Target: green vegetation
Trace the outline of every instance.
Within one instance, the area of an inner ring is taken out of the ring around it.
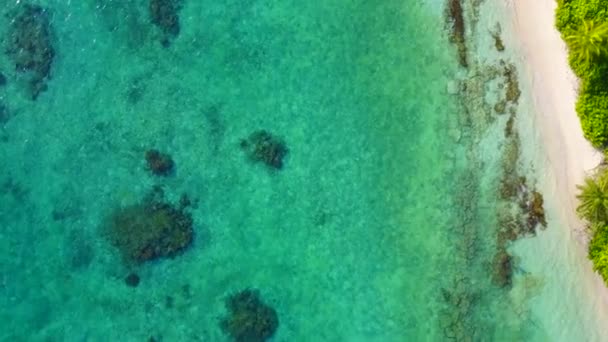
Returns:
[[[556,14],[556,25],[567,44],[570,52],[569,61],[571,67],[575,73],[581,80],[580,96],[576,107],[585,136],[595,147],[604,148],[608,143],[608,7],[608,1],[600,0],[558,0],[558,6]]]
[[[595,176],[586,178],[584,184],[578,186],[579,192],[577,196],[579,203],[577,210],[577,214],[588,222],[588,228],[592,238],[589,247],[589,257],[592,261],[594,265],[594,269],[600,273],[606,283],[608,283],[608,168],[602,167]]]
[[[592,20],[583,20],[577,31],[565,36],[566,41],[571,50],[569,51],[574,55],[572,60],[577,60],[584,64],[588,64],[599,58],[607,52],[606,43],[608,39],[608,23],[599,23]]]
[[[576,110],[581,121],[581,125],[586,138],[596,147],[604,150],[605,156],[608,145],[608,0],[558,0],[558,6],[556,14],[556,25],[567,45],[569,50],[569,62],[572,69],[581,81],[581,85]],[[589,247],[589,257],[592,261],[595,268],[608,284],[608,169],[604,164],[594,176],[586,179],[583,185],[578,186],[579,192],[577,196],[580,202],[577,208],[577,212],[580,217],[588,222],[590,233],[592,237]]]
[[[594,178],[586,178],[584,185],[578,185],[580,192],[577,196],[580,202],[577,211],[580,217],[585,219],[593,223],[603,223],[607,222],[608,216],[608,173],[604,172],[600,172],[598,176]]]
[[[593,262],[594,266],[594,270],[598,271],[603,278],[605,282],[608,282],[608,227],[601,227],[601,229],[597,230],[594,234],[589,246],[589,257]]]

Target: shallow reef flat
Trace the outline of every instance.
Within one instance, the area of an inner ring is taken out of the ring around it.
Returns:
[[[526,269],[515,247],[551,230],[551,218],[526,155],[525,116],[519,109],[526,100],[512,46],[495,18],[486,24],[481,1],[385,1],[239,1],[147,0],[137,1],[92,0],[80,2],[28,1],[0,6],[0,33],[5,33],[0,58],[0,249],[0,340],[155,341],[302,341],[533,340],[544,334],[530,301],[543,287],[543,280]]]

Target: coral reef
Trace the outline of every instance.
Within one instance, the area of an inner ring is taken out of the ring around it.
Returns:
[[[36,99],[39,94],[46,89],[46,81],[49,77],[55,53],[51,37],[51,28],[47,11],[42,7],[35,5],[22,5],[12,20],[8,32],[6,52],[14,64],[17,71],[22,72],[26,72],[31,75],[29,83],[32,99]]]
[[[537,191],[529,188],[526,178],[520,175],[517,165],[519,161],[520,149],[520,139],[514,128],[515,113],[512,111],[505,128],[506,145],[503,153],[502,168],[502,174],[499,186],[499,196],[503,200],[497,216],[499,228],[496,234],[496,248],[492,264],[492,280],[498,287],[510,287],[512,283],[513,265],[513,260],[507,249],[509,243],[523,236],[535,235],[537,226],[546,227],[546,221],[542,195]]]
[[[264,130],[254,131],[247,139],[242,139],[240,145],[247,155],[249,159],[255,162],[261,162],[274,169],[282,169],[283,165],[283,158],[288,154],[288,149],[283,141]]]
[[[262,342],[267,340],[273,336],[279,325],[278,315],[274,309],[263,302],[260,298],[257,290],[247,289],[229,296],[226,300],[225,305],[230,314],[223,318],[220,323],[222,330],[232,338],[235,342]]]
[[[136,287],[139,285],[140,281],[140,277],[135,273],[129,273],[125,278],[125,284],[130,287]]]
[[[506,112],[507,103],[506,100],[500,100],[494,105],[494,109],[497,114],[505,114]]]
[[[117,209],[109,217],[105,226],[105,234],[112,245],[118,248],[126,263],[138,263],[163,257],[173,257],[190,246],[193,240],[193,220],[184,208],[177,208],[164,201],[162,190],[157,188],[140,203]]]
[[[470,278],[460,277],[462,278],[455,279],[453,284],[448,288],[440,288],[442,302],[453,310],[443,310],[439,315],[439,322],[444,334],[445,340],[462,341],[475,341],[476,332],[475,327],[470,319],[474,307],[479,301],[480,297],[480,293],[472,290],[467,284],[470,284]]]
[[[495,255],[492,263],[493,265],[493,270],[492,279],[495,284],[501,287],[507,287],[512,285],[513,264],[511,255],[507,252],[505,248],[500,248]]]
[[[460,66],[467,68],[468,67],[466,42],[465,35],[465,25],[461,0],[448,0],[446,17],[448,22],[451,26],[450,41],[455,44],[457,48]]]
[[[501,28],[499,24],[498,23],[494,32],[491,32],[492,37],[494,40],[494,45],[497,51],[502,53],[505,49],[505,47],[501,37]]]
[[[517,71],[516,67],[512,64],[507,64],[503,62],[502,64],[503,70],[503,76],[505,79],[507,88],[506,89],[506,100],[513,104],[517,104],[521,93],[517,76]]]
[[[527,185],[524,177],[519,177],[518,180],[514,181],[512,186],[507,186],[503,184],[503,190],[508,191],[508,196],[502,198],[511,200],[512,202],[504,203],[502,209],[499,213],[499,224],[501,228],[498,234],[505,234],[512,237],[508,240],[514,240],[522,236],[531,235],[536,234],[536,228],[540,226],[542,228],[547,226],[545,215],[543,197],[538,191],[529,189]],[[503,192],[503,196],[507,195]]]
[[[170,175],[173,171],[174,167],[174,163],[170,155],[162,153],[154,149],[152,149],[145,152],[145,157],[147,164],[148,169],[155,175],[160,176],[166,176]]]
[[[546,221],[542,195],[537,191],[530,188],[525,177],[521,176],[517,166],[520,158],[520,138],[514,126],[516,114],[513,108],[506,124],[504,133],[506,142],[502,158],[502,173],[499,186],[499,196],[502,201],[497,213],[497,219],[499,227],[496,233],[496,248],[492,262],[492,280],[498,287],[510,287],[512,283],[514,261],[507,249],[510,243],[521,237],[535,235],[537,226],[546,227]],[[506,100],[515,106],[520,94],[514,67],[501,63],[504,69],[504,75],[507,85]]]
[[[514,115],[510,115],[505,126],[504,134],[505,138],[509,138],[513,136],[514,130],[514,123],[515,117]]]
[[[151,22],[161,29],[163,36],[161,39],[161,44],[166,47],[170,46],[170,41],[178,35],[180,31],[180,28],[178,12],[180,8],[179,0],[149,0],[149,11]]]
[[[527,219],[528,229],[532,231],[540,224],[542,228],[547,226],[545,215],[544,206],[543,207],[544,201],[542,195],[537,191],[533,190],[531,193],[531,198],[527,202],[526,210],[528,218]]]
[[[491,278],[493,283],[501,288],[510,287],[512,283],[513,268],[514,264],[513,260],[507,249],[509,243],[516,240],[522,233],[525,229],[518,214],[512,214],[511,212],[499,211],[498,214],[498,221],[499,227],[496,236],[496,246],[493,258],[491,264]]]
[[[509,127],[510,131],[511,139],[507,140],[503,153],[502,168],[503,173],[500,182],[500,186],[499,193],[502,199],[505,200],[513,199],[521,191],[522,185],[525,181],[525,178],[520,176],[517,170],[518,161],[521,148],[517,135],[513,131],[513,122],[511,122]]]

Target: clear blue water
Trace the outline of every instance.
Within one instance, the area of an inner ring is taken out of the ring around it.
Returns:
[[[257,288],[265,301],[276,309],[280,322],[273,341],[442,341],[451,337],[461,341],[543,340],[544,332],[526,310],[526,297],[515,308],[505,290],[491,283],[495,235],[495,203],[501,129],[488,149],[480,149],[481,138],[489,135],[487,126],[469,120],[457,96],[449,95],[445,87],[458,71],[455,49],[447,40],[442,12],[435,4],[412,0],[358,1],[184,1],[179,13],[180,33],[163,48],[161,31],[150,22],[147,1],[86,0],[81,2],[50,1],[41,2],[50,13],[56,55],[47,89],[33,102],[27,92],[27,78],[15,70],[7,54],[0,56],[0,69],[8,79],[0,94],[10,116],[1,129],[0,198],[0,341],[148,341],[228,341],[219,324],[227,295],[246,288]],[[197,204],[191,208],[196,236],[192,247],[176,257],[129,267],[103,235],[103,224],[114,208],[136,204],[157,184],[174,204],[184,192]],[[246,160],[239,141],[260,128],[282,137],[290,150],[279,172]],[[170,177],[155,177],[146,169],[144,155],[151,147],[170,153],[177,169]],[[125,285],[124,277],[134,271],[142,280],[136,288]],[[3,16],[0,25],[5,31],[12,17]],[[8,14],[15,3],[2,7]]]

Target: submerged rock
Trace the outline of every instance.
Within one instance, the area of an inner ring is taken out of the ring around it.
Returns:
[[[493,274],[492,279],[495,284],[500,287],[507,287],[512,284],[513,266],[512,258],[510,254],[503,248],[499,248],[493,259]]]
[[[125,284],[130,287],[136,287],[139,285],[140,281],[140,277],[135,273],[129,273],[125,278]]]
[[[513,137],[514,131],[515,116],[512,113],[509,117],[509,118],[506,123],[504,133],[505,138],[509,138]]]
[[[542,195],[537,191],[531,191],[531,197],[528,202],[527,209],[528,219],[527,221],[529,230],[534,231],[537,226],[546,227],[547,225],[544,208],[544,201]]]
[[[191,217],[185,210],[176,208],[162,199],[162,193],[157,192],[145,199],[140,203],[116,209],[109,217],[104,228],[107,237],[111,244],[118,248],[125,261],[129,263],[138,263],[164,257],[173,257],[190,246],[193,240],[193,221]]]
[[[161,42],[165,47],[169,46],[170,40],[178,36],[180,28],[178,12],[180,8],[179,0],[149,0],[149,11],[151,22],[161,29],[163,35]]]
[[[491,32],[492,37],[494,40],[494,45],[497,51],[502,53],[505,49],[505,47],[503,41],[501,37],[501,31],[502,31],[501,27],[498,23],[494,32]]]
[[[257,290],[247,289],[229,296],[226,300],[225,305],[229,314],[220,321],[220,328],[236,342],[264,342],[271,338],[277,330],[279,323],[278,315],[274,309],[262,301]]]
[[[274,169],[282,169],[283,165],[283,158],[288,154],[288,149],[283,141],[264,130],[260,130],[253,133],[246,139],[241,140],[240,146],[245,152],[250,160],[257,162],[261,162]]]
[[[154,175],[161,176],[166,176],[170,175],[173,171],[174,167],[174,163],[170,155],[162,153],[155,149],[153,149],[146,151],[145,156],[148,168]]]
[[[447,9],[447,19],[451,27],[450,40],[456,45],[459,59],[459,64],[466,69],[468,67],[466,42],[465,35],[465,24],[461,0],[448,0]]]
[[[52,44],[51,33],[51,27],[47,11],[39,6],[30,4],[21,6],[12,20],[11,24],[8,31],[6,53],[14,64],[17,71],[22,72],[26,72],[30,74],[30,88],[32,99],[36,99],[39,94],[46,89],[46,80],[49,78],[52,64],[55,56],[55,51]]]
[[[521,95],[521,91],[519,87],[519,84],[516,66],[512,64],[507,64],[501,61],[503,68],[503,76],[506,82],[506,101],[513,104],[517,104],[519,99]]]
[[[494,104],[494,111],[498,114],[505,114],[506,112],[507,104],[506,100],[501,100]]]
[[[469,286],[470,280],[463,278],[457,278],[450,288],[440,288],[441,297],[446,305],[439,313],[439,323],[442,328],[446,340],[465,341],[473,341],[475,334],[472,320],[470,319],[471,311],[477,304],[479,300],[479,293],[475,291]]]

